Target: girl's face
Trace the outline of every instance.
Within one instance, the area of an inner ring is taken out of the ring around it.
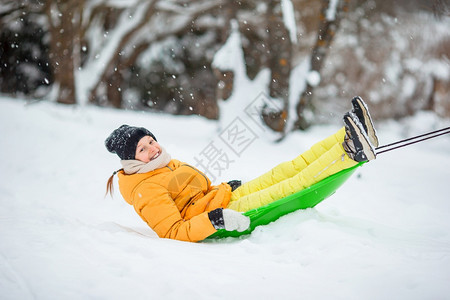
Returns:
[[[136,148],[135,159],[146,163],[150,162],[150,161],[155,159],[160,155],[162,150],[160,145],[150,136],[145,136],[140,139]]]

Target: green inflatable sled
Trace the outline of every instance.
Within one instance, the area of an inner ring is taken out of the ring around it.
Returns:
[[[244,235],[249,234],[258,226],[266,225],[276,220],[282,216],[300,209],[311,208],[330,196],[354,173],[356,169],[364,163],[364,161],[355,166],[341,171],[328,177],[321,181],[305,189],[264,206],[246,212],[243,214],[251,218],[250,228],[243,232],[220,230],[207,238],[214,238],[237,237]]]

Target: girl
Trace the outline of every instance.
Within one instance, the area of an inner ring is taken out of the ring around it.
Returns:
[[[214,186],[206,175],[189,164],[171,158],[170,154],[158,143],[156,137],[146,128],[123,125],[112,132],[105,142],[106,149],[120,157],[123,168],[112,175],[108,181],[107,192],[112,193],[113,176],[118,172],[120,192],[125,200],[132,205],[139,215],[160,237],[195,242],[205,239],[219,229],[244,231],[249,227],[250,219],[241,213],[267,204],[287,196],[312,185],[333,174],[355,165],[359,162],[375,159],[374,147],[378,147],[378,140],[367,108],[361,97],[355,97],[352,101],[353,110],[345,114],[343,119],[345,126],[336,133],[321,141],[293,160],[282,163],[263,175],[244,184],[236,180]]]

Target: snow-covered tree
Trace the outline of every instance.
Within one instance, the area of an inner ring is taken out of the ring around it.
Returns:
[[[214,119],[224,116],[219,113],[220,102],[233,97],[240,84],[248,84],[253,80],[267,80],[256,88],[281,104],[277,110],[261,110],[261,116],[266,125],[276,131],[285,132],[287,128],[304,128],[311,124],[328,121],[348,108],[348,100],[357,93],[369,102],[375,118],[398,118],[427,108],[444,115],[450,115],[450,108],[447,101],[450,88],[449,59],[450,39],[448,31],[450,20],[448,4],[440,0],[363,1],[359,0],[241,0],[131,0],[127,1],[107,0],[0,0],[0,92],[9,94],[22,93],[34,97],[45,97],[64,103],[92,103],[123,108],[159,110],[175,114],[198,114]],[[231,25],[236,22],[239,41],[243,56],[242,67],[246,80],[238,80],[232,70],[213,65],[214,57],[232,36]],[[340,12],[347,9],[345,17]]]

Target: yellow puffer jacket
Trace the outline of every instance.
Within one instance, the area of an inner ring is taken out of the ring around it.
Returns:
[[[195,242],[202,240],[217,231],[208,218],[208,212],[218,208],[226,208],[230,200],[231,194],[231,187],[225,183],[213,187],[210,181],[202,172],[187,164],[174,159],[166,167],[142,174],[126,175],[123,171],[118,173],[119,177],[119,188],[124,199],[130,204],[134,206],[135,210],[140,216],[160,237]]]

